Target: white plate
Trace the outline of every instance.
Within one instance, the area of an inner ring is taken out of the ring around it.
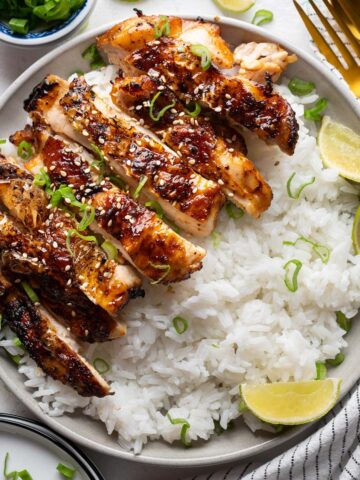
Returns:
[[[59,480],[63,478],[56,470],[57,465],[61,463],[76,470],[74,480],[104,480],[102,476],[94,465],[76,448],[67,441],[39,423],[21,417],[10,415],[0,415],[0,471],[3,472],[5,456],[9,453],[8,462],[8,473],[15,470],[20,471],[26,469],[34,480]]]
[[[287,442],[304,431],[310,426],[295,428],[279,436],[274,437],[265,433],[252,434],[239,420],[233,430],[208,442],[196,442],[192,449],[185,449],[176,445],[170,445],[160,441],[150,442],[144,449],[141,455],[136,456],[122,449],[116,442],[116,436],[107,436],[104,425],[81,414],[52,418],[44,414],[31,394],[24,386],[24,379],[15,369],[13,364],[5,358],[0,357],[0,376],[12,391],[37,415],[51,427],[74,441],[103,453],[134,461],[160,465],[195,466],[216,464],[244,459],[257,454],[268,452],[273,448]],[[299,61],[289,67],[289,76],[296,75],[314,81],[320,94],[329,99],[328,113],[338,120],[355,129],[359,126],[360,106],[344,84],[337,79],[326,67],[309,55],[279,38],[255,26],[236,20],[216,17],[221,25],[223,37],[235,46],[244,41],[273,41],[298,54]],[[111,25],[106,25],[70,41],[48,54],[33,65],[13,83],[0,99],[0,114],[1,136],[9,134],[24,124],[26,116],[21,107],[23,102],[37,82],[50,72],[67,78],[76,68],[86,70],[89,66],[81,59],[81,52],[100,34],[107,30]],[[360,376],[360,363],[358,359],[358,346],[360,342],[360,322],[355,321],[351,333],[347,338],[349,345],[345,362],[334,371],[333,375],[343,377],[342,396],[346,393]]]

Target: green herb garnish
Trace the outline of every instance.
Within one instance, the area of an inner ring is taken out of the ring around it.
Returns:
[[[33,151],[32,147],[30,143],[26,141],[22,141],[18,146],[17,153],[20,158],[25,161],[29,160],[33,155]]]
[[[61,463],[59,463],[56,468],[59,473],[64,477],[71,480],[74,478],[76,471],[76,470]]]
[[[227,202],[225,206],[225,209],[227,214],[229,218],[236,219],[240,218],[244,215],[244,211],[241,209],[237,207],[232,203],[231,202]]]
[[[350,330],[352,326],[352,321],[345,316],[345,314],[340,311],[337,311],[336,314],[336,319],[337,323],[341,329],[345,330],[345,331],[347,334]]]
[[[109,178],[112,183],[116,186],[122,190],[128,190],[128,186],[125,181],[121,179],[121,178],[114,175],[110,175]]]
[[[184,446],[189,447],[191,447],[191,441],[186,440],[186,435],[187,431],[190,427],[190,426],[189,422],[185,419],[181,418],[172,418],[168,412],[167,416],[172,425],[182,425],[181,431],[180,434],[180,439]]]
[[[221,240],[221,236],[218,232],[214,231],[210,234],[212,242],[214,248],[218,248],[220,246]]]
[[[163,36],[169,37],[171,29],[169,20],[167,16],[166,16],[161,15],[159,19],[154,26],[154,35],[155,39],[159,39]]]
[[[160,202],[154,201],[149,201],[145,203],[145,206],[156,212],[158,218],[163,219],[164,215],[163,209],[159,203]]]
[[[321,244],[314,242],[310,239],[308,239],[302,236],[299,236],[295,242],[288,241],[284,241],[283,244],[286,245],[294,246],[300,241],[310,244],[314,252],[321,260],[324,264],[327,264],[330,258],[330,249],[327,247]]]
[[[33,303],[39,303],[39,298],[36,293],[27,281],[22,281],[21,284],[25,292],[29,298]]]
[[[96,155],[97,159],[91,163],[91,166],[96,168],[99,172],[101,177],[103,177],[104,173],[105,173],[106,165],[105,157],[101,150],[94,144],[90,144],[91,148]]]
[[[199,44],[193,44],[195,45],[191,45],[190,49],[191,53],[201,58],[201,69],[205,71],[209,69],[211,65],[212,56],[210,51],[206,46]]]
[[[87,208],[82,208],[82,212],[83,211],[81,220],[78,225],[78,229],[79,231],[83,231],[87,229],[92,223],[95,219],[96,213],[95,208],[91,206],[87,206]]]
[[[145,185],[148,180],[148,177],[144,175],[141,175],[139,181],[138,185],[135,190],[133,194],[133,198],[136,199],[140,196],[141,191]]]
[[[273,19],[273,12],[270,11],[265,9],[259,9],[255,14],[251,22],[253,24],[258,26],[271,22]]]
[[[323,118],[322,117],[321,113],[325,110],[328,104],[328,100],[324,98],[320,98],[315,104],[312,108],[306,109],[305,108],[304,115],[305,119],[313,121],[319,121]]]
[[[289,178],[287,182],[287,192],[289,197],[293,199],[299,199],[300,196],[303,190],[308,186],[314,183],[316,179],[317,178],[313,177],[308,181],[301,184],[295,192],[292,192],[291,187],[291,185],[292,181],[296,174],[296,172],[293,172],[291,176]]]
[[[199,103],[197,102],[195,102],[194,110],[191,111],[187,109],[185,109],[187,114],[192,117],[194,118],[198,116],[201,112],[201,107]]]
[[[328,359],[326,360],[326,364],[329,366],[335,367],[341,364],[345,360],[345,356],[343,352],[339,352],[335,357],[334,359]]]
[[[313,92],[313,91],[316,87],[316,86],[313,82],[309,82],[301,79],[297,77],[293,77],[288,83],[288,87],[293,94],[299,96],[304,96],[308,95]]]
[[[287,262],[283,267],[284,268],[286,273],[285,274],[284,282],[289,291],[293,292],[297,291],[298,287],[298,285],[297,278],[302,267],[302,263],[300,260],[296,259],[292,259]],[[295,266],[295,269],[290,278],[290,268],[291,264]]]
[[[87,236],[80,234],[76,229],[72,229],[68,231],[66,241],[66,245],[69,252],[74,257],[74,253],[71,248],[71,239],[74,235],[85,241],[91,242],[98,243],[96,237],[91,235]]]
[[[159,111],[157,115],[154,115],[153,109],[156,101],[158,99],[162,92],[160,91],[155,94],[150,103],[149,110],[149,114],[152,120],[156,122],[160,120],[166,112],[167,111],[172,108],[176,105],[176,102],[174,101],[170,104],[167,105]]]
[[[180,335],[184,333],[188,330],[188,321],[184,318],[180,316],[177,316],[173,318],[172,322],[175,329],[178,334]]]
[[[107,373],[110,369],[110,366],[108,362],[102,358],[99,357],[99,358],[94,359],[93,364],[94,368],[96,369],[98,373],[103,374]]]
[[[171,265],[167,264],[162,265],[160,264],[155,264],[151,262],[149,262],[149,265],[153,268],[159,270],[163,270],[164,272],[164,274],[160,276],[159,280],[154,281],[149,282],[154,285],[159,283],[163,281],[169,274],[171,270]]]
[[[34,180],[33,182],[35,185],[45,189],[46,192],[51,195],[53,193],[51,189],[51,180],[49,176],[42,167],[39,173],[34,176]]]
[[[327,369],[325,363],[321,362],[316,362],[316,375],[315,380],[322,380],[326,378],[327,373]]]
[[[106,64],[99,52],[95,43],[89,46],[83,51],[82,56],[84,59],[89,61],[90,66],[92,70],[95,70],[105,66]]]
[[[108,240],[105,240],[101,245],[101,247],[104,251],[109,259],[112,260],[118,257],[118,251],[114,244]]]

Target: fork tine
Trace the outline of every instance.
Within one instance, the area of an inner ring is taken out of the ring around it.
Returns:
[[[356,63],[350,52],[344,44],[343,42],[329,22],[320,10],[313,0],[309,0],[312,7],[318,16],[321,22],[334,42],[337,47],[341,53],[345,61],[349,67],[355,65]]]
[[[328,9],[335,19],[341,28],[343,32],[351,44],[356,53],[360,58],[360,47],[359,40],[355,37],[353,33],[348,26],[344,19],[344,14],[339,3],[335,0],[331,3],[327,0],[323,0],[326,5]]]
[[[350,0],[339,0],[339,2],[342,8],[343,12],[345,12],[347,16],[350,21],[358,31],[359,35],[360,33],[360,14],[359,3],[353,0],[349,1]]]
[[[306,27],[314,41],[318,47],[320,51],[325,57],[329,63],[330,63],[341,72],[344,72],[345,70],[343,66],[338,59],[332,50],[328,45],[324,38],[311,21],[302,8],[298,3],[297,0],[293,0],[294,4]]]

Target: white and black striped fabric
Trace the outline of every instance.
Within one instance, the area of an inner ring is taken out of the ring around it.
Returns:
[[[320,424],[320,428],[307,439],[268,462],[263,464],[250,462],[219,471],[189,478],[188,480],[300,480],[360,480],[360,380],[352,390],[324,419]]]

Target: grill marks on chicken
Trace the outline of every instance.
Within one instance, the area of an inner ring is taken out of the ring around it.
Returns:
[[[218,212],[224,201],[219,185],[205,179],[193,171],[186,163],[157,140],[145,134],[142,129],[121,117],[116,119],[102,113],[96,106],[103,102],[97,99],[85,81],[79,79],[73,82],[69,90],[66,82],[54,76],[49,76],[42,87],[38,86],[26,103],[27,111],[41,113],[53,130],[66,135],[88,147],[93,144],[104,154],[108,164],[134,189],[144,175],[147,180],[141,192],[140,199],[148,199],[159,202],[167,216],[183,229],[195,235],[203,236],[209,234],[213,230]],[[103,104],[102,109],[107,111],[107,106]]]
[[[159,282],[162,278],[165,283],[182,280],[201,267],[200,262],[205,253],[200,247],[196,247],[173,231],[153,212],[143,207],[106,179],[100,180],[99,175],[90,167],[94,159],[88,152],[58,135],[54,135],[47,129],[39,127],[36,133],[41,152],[38,156],[28,162],[26,166],[32,171],[37,171],[42,167],[46,168],[53,184],[57,187],[68,182],[72,185],[73,190],[78,199],[84,198],[88,204],[95,208],[95,215],[96,224],[91,227],[111,240],[138,270],[154,282]],[[163,265],[169,266],[169,271],[165,277],[164,274]]]
[[[160,81],[144,75],[139,77],[119,78],[115,81],[112,91],[113,102],[122,109],[142,120],[168,145],[175,151],[180,153],[190,166],[201,175],[218,183],[229,200],[256,218],[269,207],[272,197],[272,191],[250,160],[246,159],[246,146],[242,137],[229,127],[218,124],[201,115],[194,118],[189,115],[185,107],[169,89],[162,87]],[[150,115],[149,103],[157,92],[161,92],[153,112],[156,118],[157,113],[166,106],[172,104],[174,108],[168,109],[158,121],[154,121]]]
[[[270,144],[276,144],[287,154],[293,154],[298,137],[298,126],[294,112],[286,100],[277,94],[273,93],[269,87],[253,83],[245,79],[226,77],[212,65],[207,71],[202,70],[200,59],[192,53],[190,45],[175,39],[162,38],[158,41],[153,41],[126,57],[126,63],[130,65],[129,72],[139,71],[145,72],[152,76],[156,74],[165,77],[167,85],[183,100],[192,100],[201,102],[203,106],[213,111],[219,116],[228,120],[232,126],[243,126],[256,133],[261,139]]]
[[[143,294],[140,288],[140,280],[128,266],[119,264],[112,260],[108,260],[104,252],[92,242],[88,242],[74,235],[71,238],[71,247],[73,254],[69,252],[66,243],[68,232],[77,226],[74,219],[59,209],[49,209],[47,195],[32,183],[32,177],[28,173],[24,173],[17,167],[12,168],[6,159],[0,157],[0,181],[9,179],[6,173],[11,171],[11,183],[0,183],[0,200],[10,213],[14,217],[20,221],[29,229],[37,232],[37,237],[42,244],[36,257],[43,263],[62,286],[76,286],[95,304],[99,305],[111,314],[117,313],[127,302],[130,298]],[[17,170],[19,177],[15,180],[13,170]]]
[[[45,311],[34,306],[29,299],[15,288],[9,288],[2,300],[2,306],[4,319],[11,329],[18,336],[26,350],[42,370],[56,380],[72,387],[82,396],[89,396],[104,397],[110,393],[110,387],[91,365],[74,349],[66,338],[65,333],[62,329]]]

